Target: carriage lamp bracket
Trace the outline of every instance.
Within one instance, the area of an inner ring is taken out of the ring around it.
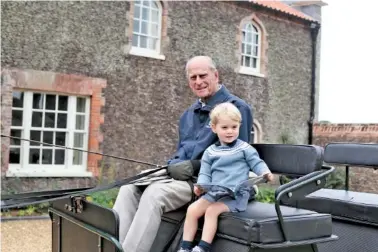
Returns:
[[[65,209],[71,212],[76,213],[82,213],[84,209],[84,205],[83,203],[85,199],[85,196],[71,196],[70,199],[70,204],[65,204]]]

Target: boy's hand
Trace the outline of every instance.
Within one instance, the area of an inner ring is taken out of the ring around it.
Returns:
[[[268,182],[269,182],[273,181],[274,177],[275,176],[271,173],[268,173],[264,175],[264,176],[267,181]]]
[[[202,190],[196,186],[194,186],[194,190],[193,190],[195,195],[198,196],[200,196],[202,194]]]

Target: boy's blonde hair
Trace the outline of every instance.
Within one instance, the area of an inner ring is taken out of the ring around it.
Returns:
[[[217,105],[214,107],[210,114],[210,124],[216,125],[218,122],[220,117],[222,116],[226,116],[230,118],[232,120],[241,123],[242,118],[241,114],[239,110],[236,106],[229,102],[225,102]]]

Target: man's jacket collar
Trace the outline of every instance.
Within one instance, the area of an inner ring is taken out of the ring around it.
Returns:
[[[229,96],[230,96],[230,93],[224,85],[221,85],[221,88],[211,97],[210,98],[205,105],[206,106],[202,106],[202,103],[198,99],[194,107],[194,111],[198,110],[202,108],[202,110],[206,110],[211,111],[213,107],[219,103],[227,101]]]

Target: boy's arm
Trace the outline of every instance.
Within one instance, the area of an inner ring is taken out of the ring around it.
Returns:
[[[251,146],[243,151],[245,151],[245,154],[246,160],[250,168],[250,170],[259,176],[272,172],[270,170],[264,161],[260,158],[256,150]]]
[[[205,151],[201,160],[201,165],[198,178],[197,183],[207,184],[211,182],[211,161],[208,154],[207,155],[207,151]]]

